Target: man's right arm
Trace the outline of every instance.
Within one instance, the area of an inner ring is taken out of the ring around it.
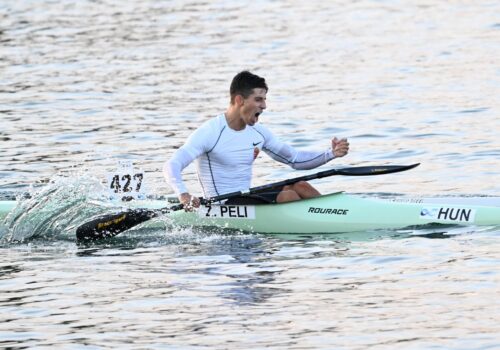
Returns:
[[[167,182],[174,191],[177,196],[178,196],[179,200],[187,209],[192,206],[199,207],[199,199],[190,195],[182,179],[182,170],[189,165],[196,157],[185,149],[185,147],[180,147],[174,154],[171,159],[170,159],[164,164],[163,171],[164,176]]]
[[[163,173],[166,180],[177,196],[184,193],[188,192],[186,187],[182,179],[182,173],[183,169],[189,165],[195,158],[183,147],[180,147],[174,154],[164,165],[163,169]]]
[[[192,206],[199,207],[199,200],[196,196],[191,196],[182,179],[182,171],[191,163],[202,154],[207,151],[207,148],[210,143],[211,128],[212,128],[211,124],[204,123],[190,135],[183,146],[179,148],[167,162],[163,165],[163,173],[167,182],[178,197],[181,203],[185,204],[187,207]]]

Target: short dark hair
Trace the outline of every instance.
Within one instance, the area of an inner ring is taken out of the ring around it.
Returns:
[[[245,99],[252,94],[254,88],[262,88],[268,91],[268,87],[266,83],[264,78],[258,76],[248,71],[242,71],[235,76],[231,82],[230,89],[231,103],[234,103],[234,98],[238,95],[242,95]]]

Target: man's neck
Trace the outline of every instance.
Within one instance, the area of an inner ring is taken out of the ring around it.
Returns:
[[[235,131],[239,131],[245,129],[246,125],[242,118],[241,117],[239,111],[231,106],[229,106],[225,114],[226,121],[229,127]]]

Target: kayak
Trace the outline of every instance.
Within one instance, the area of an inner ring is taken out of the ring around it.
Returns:
[[[435,224],[490,226],[500,225],[500,197],[454,197],[409,199],[405,198],[388,199],[338,192],[300,201],[276,204],[240,205],[206,205],[193,212],[173,211],[166,215],[173,226],[227,229],[249,232],[268,233],[340,233],[381,229],[393,229]],[[120,207],[154,209],[167,207],[171,204],[166,200],[137,200],[129,202],[120,202]],[[4,218],[16,205],[16,201],[0,201],[0,219]],[[158,219],[144,222],[141,227],[158,225]]]
[[[268,233],[337,233],[361,231],[379,229],[392,229],[431,224],[484,225],[500,226],[500,198],[481,201],[481,198],[448,199],[444,198],[395,200],[380,199],[348,194],[340,192],[300,201],[278,204],[244,205],[215,205],[202,207],[196,212],[175,211],[169,214],[169,218],[177,225],[182,226],[207,227],[217,227],[251,232]]]

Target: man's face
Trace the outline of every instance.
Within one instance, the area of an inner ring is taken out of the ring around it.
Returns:
[[[249,97],[243,100],[241,107],[241,113],[242,117],[246,124],[251,126],[258,122],[258,118],[261,113],[266,109],[266,97],[267,91],[262,88],[255,88],[252,93]]]

